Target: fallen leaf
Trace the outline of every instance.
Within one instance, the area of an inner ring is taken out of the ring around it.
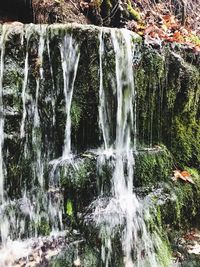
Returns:
[[[188,181],[187,180],[184,176],[181,175],[181,171],[179,170],[175,170],[174,172],[173,170],[174,176],[173,177],[174,179],[172,180],[176,180],[180,179],[184,181]]]
[[[172,178],[173,181],[178,181],[176,180],[180,179],[185,182],[188,182],[194,184],[194,182],[192,178],[191,177],[190,173],[189,173],[186,171],[175,170],[173,171],[174,175]]]
[[[187,176],[187,181],[190,183],[195,184],[190,175],[188,178]]]
[[[185,177],[191,176],[190,173],[186,172],[188,171],[183,171],[182,170],[181,175]]]

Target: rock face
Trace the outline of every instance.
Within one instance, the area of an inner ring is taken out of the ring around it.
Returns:
[[[38,23],[42,24],[61,23],[70,23],[75,22],[81,24],[87,24],[90,22],[87,18],[82,12],[79,1],[58,1],[50,0],[46,1],[28,0],[17,0],[13,2],[12,0],[6,1],[1,1],[0,6],[0,23],[16,21],[19,21],[23,23]]]
[[[32,21],[35,23],[45,24],[56,23],[73,23],[71,22],[82,24],[87,24],[90,22],[89,21],[85,15],[81,12],[80,3],[79,1],[53,1],[55,0],[42,1],[32,0],[32,8],[33,14]]]
[[[140,49],[133,60],[135,80],[135,85],[137,93],[137,118],[138,138],[140,144],[150,146],[163,143],[171,150],[178,163],[187,164],[198,167],[199,165],[199,126],[199,73],[198,64],[199,56],[192,55],[192,53],[176,49],[172,50],[165,48],[161,52],[140,45]],[[44,87],[50,87],[54,86],[56,92],[62,91],[62,73],[60,67],[59,43],[63,35],[67,32],[72,35],[79,45],[80,53],[80,58],[72,103],[72,143],[75,150],[79,151],[94,147],[98,147],[99,141],[98,125],[99,69],[99,28],[92,26],[69,25],[64,26],[60,25],[47,26],[45,38],[49,38],[50,54],[50,60],[48,54],[47,48],[45,46],[43,67],[45,75]],[[10,28],[5,50],[5,66],[4,77],[5,91],[6,95],[12,94],[16,91],[16,101],[21,101],[20,94],[22,90],[23,78],[23,72],[25,57],[25,48],[29,51],[30,84],[34,87],[38,69],[38,48],[37,46],[41,29],[40,26],[29,26],[25,27],[14,24]],[[18,108],[14,103],[12,107],[6,106],[8,116],[17,116],[22,108],[19,104]],[[30,32],[29,43],[24,35],[24,45],[19,46],[23,32]],[[61,101],[57,103],[57,110],[61,113],[56,116],[62,116],[62,96],[60,96]],[[53,72],[53,77],[50,76],[49,64],[52,64]],[[63,135],[62,128],[59,135]],[[11,134],[10,128],[7,134]],[[108,68],[112,68],[111,64]],[[13,134],[17,134],[16,130]]]
[[[199,68],[198,64],[199,60],[199,55],[195,55],[189,52],[176,48],[172,50],[164,48],[161,55],[157,51],[149,50],[149,48],[144,48],[142,55],[142,67],[138,69],[136,76],[136,82],[138,90],[139,110],[138,120],[139,136],[142,136],[145,143],[164,143],[171,151],[179,164],[197,167],[199,166],[199,119]]]
[[[30,190],[32,197],[25,214],[17,213],[17,220],[23,216],[25,224],[20,237],[26,237],[27,222],[31,216],[30,210],[35,209],[41,213],[48,209],[48,216],[41,217],[29,230],[37,229],[40,234],[48,233],[55,217],[60,218],[58,213],[50,214],[49,207],[52,207],[52,199],[58,204],[54,208],[55,213],[59,206],[65,206],[65,224],[84,226],[82,215],[89,203],[97,197],[100,187],[106,188],[109,196],[111,165],[104,165],[100,174],[97,169],[97,158],[93,150],[101,147],[103,141],[102,134],[99,128],[100,48],[100,34],[104,33],[104,47],[106,62],[102,67],[105,74],[103,86],[107,89],[106,93],[111,129],[111,143],[115,138],[115,134],[116,104],[116,93],[110,73],[114,72],[115,61],[111,38],[111,29],[92,26],[83,26],[76,24],[56,25],[23,25],[19,23],[1,26],[1,81],[0,85],[2,92],[3,112],[0,116],[3,120],[4,144],[2,144],[3,160],[2,168],[4,173],[4,199],[26,199],[23,194]],[[200,91],[199,56],[177,48],[164,48],[160,51],[144,46],[137,35],[131,33],[135,50],[134,54],[130,56],[133,62],[132,71],[134,77],[136,94],[136,110],[135,125],[137,132],[137,148],[134,187],[140,187],[137,191],[144,195],[149,191],[147,187],[163,182],[168,182],[174,164],[181,169],[187,167],[199,169],[200,157],[200,111],[199,107]],[[199,172],[192,170],[195,178],[195,185],[173,185],[169,182],[170,187],[166,187],[166,191],[170,194],[171,188],[175,187],[178,198],[177,214],[173,213],[174,201],[162,206],[160,213],[167,223],[170,218],[174,222],[179,216],[188,216],[192,213],[193,219],[199,213],[200,207],[195,198],[199,200]],[[75,163],[63,157],[63,147],[70,148],[67,152],[74,152]],[[190,214],[187,206],[191,201],[195,208]],[[70,102],[66,102],[66,97],[72,90],[72,97]],[[64,194],[64,199],[60,198],[61,192],[58,188],[61,184]],[[62,228],[62,219],[58,223],[55,227]],[[58,171],[54,168],[55,164],[59,165]],[[72,107],[69,115],[68,106]],[[13,237],[18,234],[13,230]],[[157,203],[160,197],[155,196]],[[65,54],[68,49],[72,53]],[[12,207],[12,200],[8,206]],[[66,76],[66,67],[69,72]],[[41,207],[36,201],[41,202]]]

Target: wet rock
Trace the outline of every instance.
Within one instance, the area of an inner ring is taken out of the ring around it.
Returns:
[[[31,267],[37,267],[35,266],[42,267],[50,266],[48,264],[50,259],[60,253],[66,246],[67,245],[66,240],[64,235],[61,236],[57,235],[59,236],[51,237],[44,237],[34,241],[31,246],[27,255],[16,260],[12,259],[11,260],[12,251],[10,256],[9,254],[8,257],[8,265],[12,263],[12,267],[24,267],[22,266]],[[27,253],[25,249],[23,253]]]

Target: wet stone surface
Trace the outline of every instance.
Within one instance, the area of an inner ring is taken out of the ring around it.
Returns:
[[[64,234],[61,235],[45,237],[38,238],[34,240],[25,242],[21,242],[14,244],[13,242],[13,247],[8,249],[6,248],[2,248],[2,250],[5,250],[3,259],[1,257],[0,262],[0,266],[21,267],[30,267],[34,266],[34,267],[38,266],[43,267],[48,266],[48,263],[51,257],[55,256],[60,253],[65,246],[66,246],[69,241]]]

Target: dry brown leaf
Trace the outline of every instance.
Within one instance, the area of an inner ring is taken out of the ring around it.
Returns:
[[[185,182],[188,182],[194,184],[194,182],[192,178],[191,177],[190,173],[186,171],[175,170],[173,171],[174,175],[172,178],[173,181],[178,181],[176,180],[180,179]]]
[[[191,176],[189,172],[185,171],[181,171],[181,175],[185,177],[190,176]]]
[[[181,171],[180,170],[176,170],[172,172],[174,173],[174,175],[173,179],[174,177],[174,180],[182,179],[180,180],[186,181],[188,180],[184,177],[186,176],[181,175]]]

